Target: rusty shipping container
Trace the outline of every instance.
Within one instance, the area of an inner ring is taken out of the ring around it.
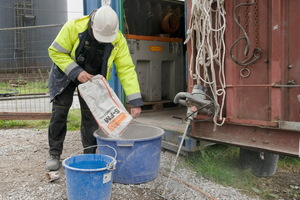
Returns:
[[[225,89],[226,93],[225,104],[223,111],[225,122],[222,126],[216,126],[211,121],[193,122],[192,127],[192,136],[204,140],[234,145],[259,151],[290,155],[296,157],[300,157],[300,119],[299,115],[300,105],[297,97],[300,93],[300,28],[298,24],[299,20],[300,1],[290,0],[271,0],[255,1],[225,0],[226,17],[225,48],[226,52],[224,58],[226,85]],[[188,61],[190,65],[196,63],[196,52],[195,45],[189,40],[188,45]],[[249,63],[245,62],[248,58],[244,53],[247,43],[244,32],[246,32],[251,54],[257,47],[260,51],[253,54],[254,61]],[[188,25],[192,17],[192,1],[186,1],[186,20]],[[189,93],[195,84],[195,80],[188,75]],[[196,117],[201,119],[200,115]]]

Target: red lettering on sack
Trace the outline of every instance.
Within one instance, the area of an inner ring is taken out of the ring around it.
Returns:
[[[116,118],[112,120],[107,126],[107,128],[111,131],[112,131],[120,125],[127,117],[125,113],[123,112],[121,112],[118,116],[114,117]]]

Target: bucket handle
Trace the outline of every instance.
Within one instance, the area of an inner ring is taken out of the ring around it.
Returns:
[[[106,166],[106,169],[111,171],[116,169],[116,163],[117,151],[115,150],[116,149],[108,145],[93,145],[91,146],[90,146],[83,148],[83,150],[95,147],[99,147],[99,146],[111,148],[114,152],[114,154],[115,154],[113,158],[114,158],[114,162],[110,163],[109,162]],[[72,157],[80,152],[78,151],[72,154],[71,155],[70,157]]]

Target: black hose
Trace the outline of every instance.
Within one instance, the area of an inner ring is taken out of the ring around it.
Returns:
[[[15,95],[13,94],[18,94],[18,90],[5,88],[0,88],[1,94],[0,92],[0,97],[9,97]],[[8,92],[2,93],[2,90],[9,91],[11,92]]]

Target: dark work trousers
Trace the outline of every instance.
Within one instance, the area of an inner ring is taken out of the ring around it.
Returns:
[[[53,102],[52,109],[52,114],[49,127],[48,134],[48,140],[50,149],[49,150],[49,154],[56,155],[61,155],[63,149],[63,145],[65,138],[67,130],[67,119],[69,111],[73,101],[73,95],[75,90],[77,86],[72,82],[71,82],[61,94],[56,96]],[[98,125],[95,120],[87,105],[80,95],[78,94],[81,110],[81,137],[85,155],[86,154],[91,153],[95,153],[97,147],[90,148],[86,148],[97,144],[96,139],[93,135],[94,131],[98,129]]]

